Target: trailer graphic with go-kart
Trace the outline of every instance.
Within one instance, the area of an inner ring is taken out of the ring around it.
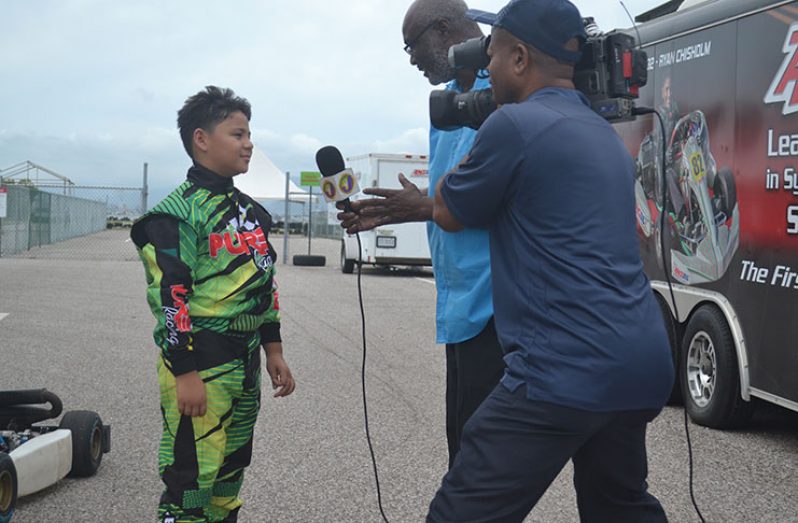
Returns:
[[[705,115],[702,111],[696,110],[680,118],[669,135],[664,152],[665,158],[663,163],[662,132],[654,132],[646,136],[641,143],[636,162],[635,196],[638,232],[654,244],[658,262],[662,264],[662,246],[670,250],[670,273],[675,282],[690,284],[716,281],[724,275],[739,245],[740,217],[737,203],[736,188],[731,169],[726,167],[718,169],[710,148],[710,137]]]

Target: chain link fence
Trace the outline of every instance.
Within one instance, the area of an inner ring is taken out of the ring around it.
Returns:
[[[129,239],[129,230],[134,220],[142,214],[145,206],[144,189],[134,187],[39,185],[20,183],[7,183],[1,186],[6,190],[6,216],[0,219],[0,257],[96,260],[138,260],[136,251]],[[327,202],[314,200],[310,202],[289,201],[287,221],[284,200],[261,200],[275,220],[269,237],[276,246],[282,246],[284,228],[287,222],[291,241],[302,243],[310,228],[311,238],[342,239],[343,232],[335,216],[336,211],[330,213]]]
[[[6,217],[0,217],[0,257],[9,257],[85,259],[106,259],[111,253],[103,251],[110,249],[132,252],[132,258],[136,257],[135,251],[126,239],[133,220],[142,214],[145,203],[143,188],[91,186],[35,185],[23,183],[3,184],[6,195]],[[112,238],[125,238],[107,243],[103,239]],[[118,260],[118,252],[110,258]],[[126,231],[121,234],[112,231]]]
[[[318,200],[309,202],[289,201],[288,212],[288,220],[289,234],[307,237],[309,227],[313,238],[342,239],[343,230],[335,216],[338,211],[330,212],[327,202]],[[286,213],[285,200],[258,200],[272,215],[274,222],[271,233],[273,241],[277,240],[277,235],[282,234],[286,223],[285,217]]]

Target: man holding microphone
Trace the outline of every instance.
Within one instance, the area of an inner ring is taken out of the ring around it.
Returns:
[[[505,365],[494,325],[487,230],[478,228],[450,234],[432,222],[433,193],[436,182],[459,163],[471,148],[476,132],[470,128],[445,131],[430,127],[429,196],[400,174],[401,190],[366,188],[363,192],[380,198],[362,199],[351,202],[353,211],[339,214],[343,227],[351,234],[389,224],[426,221],[437,292],[436,323],[436,342],[446,345],[446,428],[450,468],[458,451],[463,428],[469,418],[502,377]],[[455,70],[448,64],[448,51],[451,46],[482,35],[477,23],[465,17],[467,6],[463,0],[416,0],[409,7],[403,23],[402,32],[410,63],[421,71],[432,85],[448,82],[446,88],[460,92],[489,88],[488,78],[479,78],[472,70]]]
[[[489,230],[495,322],[507,364],[507,374],[466,424],[458,456],[431,504],[427,521],[522,521],[570,458],[574,464],[574,482],[581,521],[644,522],[667,521],[659,501],[647,491],[646,428],[665,404],[673,383],[673,370],[665,328],[640,260],[634,220],[633,161],[621,140],[607,122],[591,110],[588,100],[573,87],[573,74],[585,36],[582,19],[576,7],[566,0],[513,0],[497,15],[476,11],[467,13],[476,21],[493,25],[489,48],[492,88],[499,107],[481,126],[467,160],[437,184],[433,214],[436,224],[448,231],[483,227]]]

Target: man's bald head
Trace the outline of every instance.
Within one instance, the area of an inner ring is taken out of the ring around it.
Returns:
[[[466,18],[465,14],[468,8],[467,4],[462,0],[415,0],[408,9],[404,20],[403,29],[409,24],[418,24],[425,25],[437,18],[445,19],[449,21],[453,31],[463,33],[469,33],[480,32],[476,22]]]
[[[456,72],[448,63],[448,51],[451,46],[482,34],[476,22],[465,17],[468,7],[463,0],[415,0],[408,9],[402,27],[404,43],[409,46],[411,64],[420,69],[434,86],[453,79]]]

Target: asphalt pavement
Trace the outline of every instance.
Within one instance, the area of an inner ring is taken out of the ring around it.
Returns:
[[[0,258],[0,389],[47,388],[60,396],[66,410],[95,409],[112,428],[112,447],[95,478],[63,480],[49,489],[20,500],[13,523],[106,521],[153,522],[161,487],[157,473],[157,446],[161,431],[155,365],[157,352],[151,340],[153,320],[144,298],[144,271],[123,231],[104,231],[89,242],[84,261],[53,253],[64,246],[43,247],[38,258]],[[264,380],[264,400],[256,431],[253,462],[247,474],[242,495],[246,502],[240,522],[380,522],[373,470],[365,437],[361,384],[362,346],[356,275],[341,274],[338,261],[339,242],[314,239],[311,253],[327,255],[325,267],[278,265],[285,354],[299,385],[291,398],[273,399]],[[385,513],[391,522],[420,522],[447,466],[444,422],[444,350],[433,342],[435,290],[430,270],[363,269],[362,286],[366,316],[368,413]],[[707,522],[798,522],[798,414],[766,405],[744,430],[723,432],[690,425],[695,465],[695,497]],[[687,449],[682,409],[669,407],[650,426],[648,441],[651,492],[659,497],[672,522],[699,521],[690,502]],[[565,468],[527,520],[550,523],[578,521],[570,468]],[[289,253],[307,254],[307,240],[292,237]],[[274,243],[282,251],[282,237]]]

